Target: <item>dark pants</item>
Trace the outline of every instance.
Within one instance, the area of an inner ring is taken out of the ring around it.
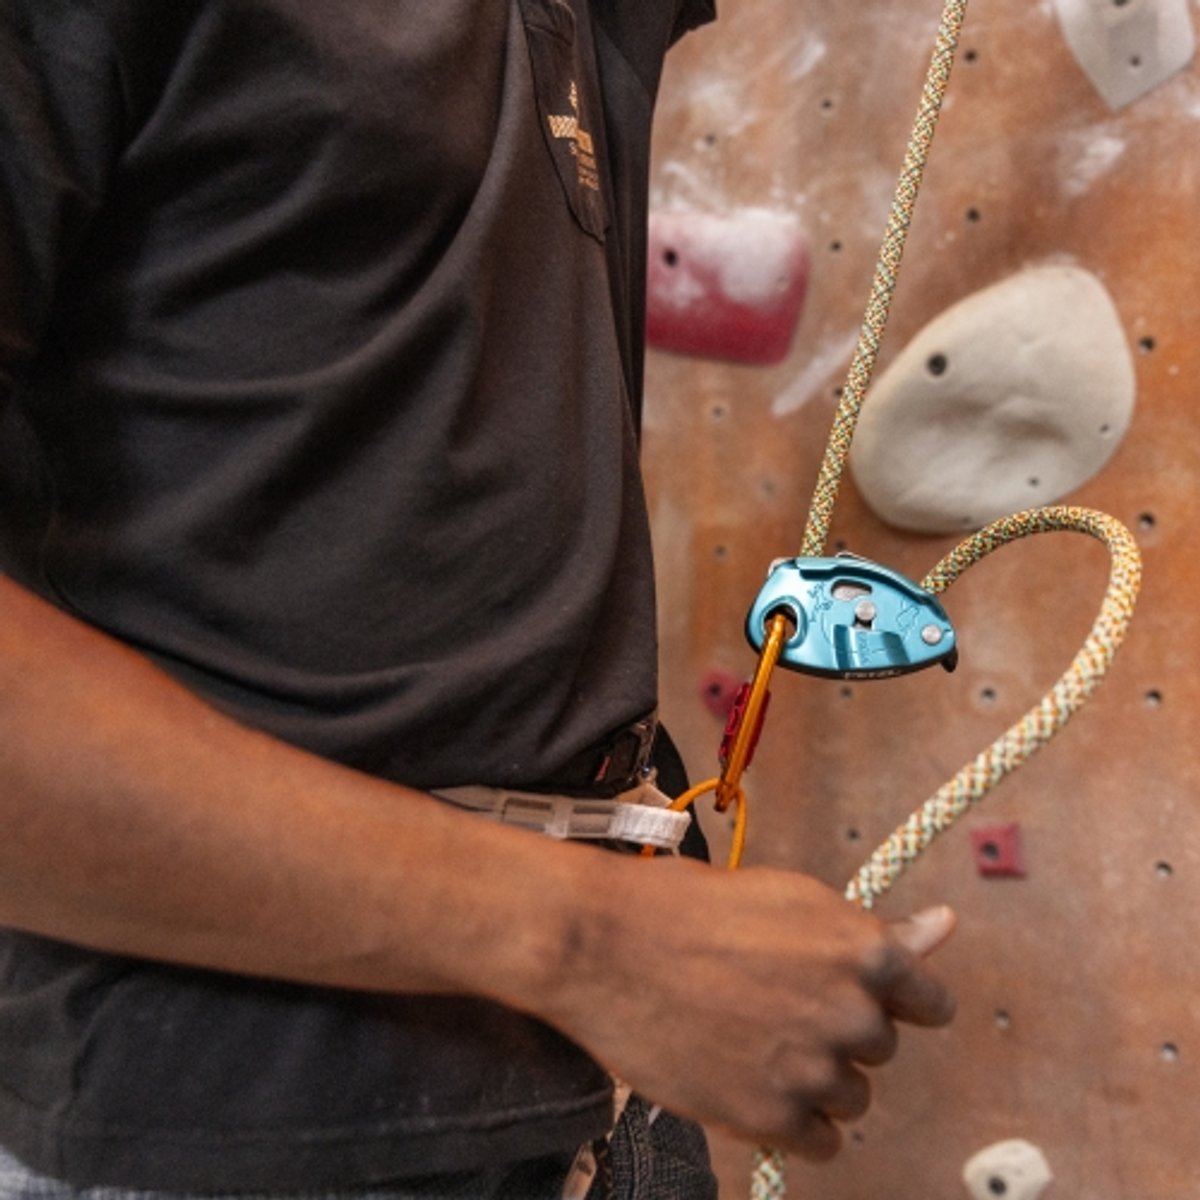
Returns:
[[[638,1097],[632,1097],[607,1147],[599,1154],[598,1171],[586,1200],[717,1200],[717,1184],[710,1167],[705,1137],[699,1127],[662,1112],[651,1124],[647,1107]],[[470,1173],[441,1175],[374,1188],[272,1195],[243,1193],[237,1200],[561,1200],[564,1182],[573,1156],[561,1155]],[[30,1171],[0,1148],[0,1200],[236,1200],[228,1194],[216,1197],[103,1187],[79,1189]]]

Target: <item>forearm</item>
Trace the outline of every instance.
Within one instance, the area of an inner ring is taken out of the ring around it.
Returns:
[[[553,972],[583,895],[579,876],[604,869],[609,856],[539,838],[458,813],[423,794],[396,787],[302,752],[230,721],[169,679],[140,656],[4,581],[0,581],[0,803],[6,834],[0,841],[0,923],[103,949],[229,970],[353,988],[486,993],[523,1006]]]
[[[675,859],[646,862],[485,822],[434,800],[307,754],[224,718],[134,653],[0,579],[0,923],[105,950],[238,972],[354,989],[472,994],[490,997],[548,1020],[649,1097],[711,1123],[820,1157],[837,1148],[835,1121],[864,1111],[870,1088],[856,1064],[879,1064],[893,1052],[896,1020],[939,1025],[951,1015],[950,999],[919,962],[952,928],[946,913],[896,933],[814,880],[774,871],[726,872]]]

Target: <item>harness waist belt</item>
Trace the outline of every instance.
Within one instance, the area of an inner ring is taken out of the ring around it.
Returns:
[[[690,814],[669,810],[671,800],[651,782],[645,781],[613,798],[571,797],[473,785],[432,790],[435,796],[487,818],[529,829],[560,839],[625,841],[672,851],[677,850],[691,823]]]

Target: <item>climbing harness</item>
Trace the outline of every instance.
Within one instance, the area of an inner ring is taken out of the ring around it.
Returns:
[[[854,431],[878,356],[917,195],[943,103],[968,0],[947,0],[880,251],[861,332],[835,416],[814,493],[799,557],[775,562],[747,620],[747,634],[760,655],[752,678],[735,697],[719,753],[720,776],[697,785],[674,802],[680,811],[711,792],[718,812],[735,811],[729,866],[740,864],[746,838],[746,797],[741,780],[762,730],[769,699],[769,682],[776,666],[832,678],[883,678],[940,663],[952,669],[957,651],[955,632],[936,598],[970,566],[1017,538],[1057,531],[1083,532],[1105,543],[1111,557],[1110,576],[1101,609],[1082,648],[1052,690],[1022,718],[946,783],[880,845],[846,887],[846,898],[868,909],[934,840],[1005,777],[1051,739],[1088,698],[1109,667],[1131,619],[1140,581],[1141,559],[1131,533],[1111,515],[1069,505],[1032,509],[995,521],[963,541],[917,584],[881,565],[853,556],[821,557]],[[778,1200],[786,1195],[786,1162],[780,1150],[765,1148],[758,1151],[751,1183],[751,1200]]]
[[[564,796],[475,785],[436,789],[433,795],[489,820],[518,826],[559,839],[630,842],[661,850],[678,851],[692,821],[689,815],[673,808],[670,799],[656,787],[652,779],[647,778],[613,798]]]

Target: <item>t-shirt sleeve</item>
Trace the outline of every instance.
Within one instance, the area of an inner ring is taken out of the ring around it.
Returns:
[[[104,24],[87,6],[62,0],[8,0],[0,6],[0,203],[0,398],[7,398],[14,377],[36,352],[61,277],[88,229],[115,159],[122,120],[120,73]]]
[[[680,0],[680,6],[671,38],[672,44],[689,31],[714,20],[716,16],[716,0]]]

